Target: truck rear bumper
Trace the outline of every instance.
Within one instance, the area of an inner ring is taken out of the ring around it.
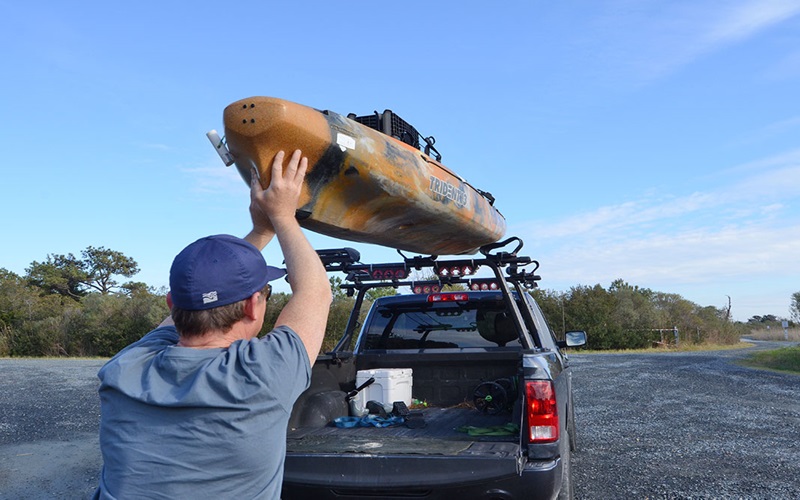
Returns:
[[[327,499],[362,498],[473,498],[478,499],[553,498],[557,495],[561,480],[561,463],[559,459],[528,462],[518,475],[515,458],[434,456],[416,455],[412,456],[351,454],[310,455],[289,453],[286,458],[283,499],[304,498]]]

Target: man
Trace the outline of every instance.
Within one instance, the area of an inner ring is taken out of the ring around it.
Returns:
[[[99,371],[101,408],[100,443],[104,464],[95,498],[260,498],[278,498],[281,492],[287,423],[295,400],[309,386],[311,366],[321,348],[332,292],[323,266],[298,225],[295,214],[308,161],[296,150],[284,169],[284,152],[278,153],[273,161],[271,184],[263,191],[254,170],[252,174],[250,212],[254,227],[244,240],[226,235],[211,236],[192,243],[175,258],[170,271],[169,318],[143,338],[120,352]],[[259,340],[257,336],[262,327],[270,289],[268,281],[281,277],[283,272],[267,266],[260,252],[275,235],[283,251],[292,296],[278,316],[274,331]]]

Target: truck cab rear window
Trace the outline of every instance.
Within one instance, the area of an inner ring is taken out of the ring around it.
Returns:
[[[373,311],[362,337],[365,349],[432,349],[455,348],[521,348],[519,337],[512,318],[502,302],[496,301],[474,302],[447,302],[422,304],[416,303],[411,307],[400,304],[389,304],[379,307]]]

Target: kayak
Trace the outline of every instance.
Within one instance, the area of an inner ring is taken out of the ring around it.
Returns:
[[[288,155],[299,148],[309,162],[297,216],[302,227],[334,238],[380,245],[417,253],[434,255],[475,253],[481,246],[498,241],[505,234],[505,219],[495,207],[491,195],[476,189],[431,156],[432,138],[422,139],[428,144],[423,152],[417,145],[419,137],[416,130],[390,111],[365,117],[346,116],[271,97],[252,97],[229,104],[223,114],[225,143],[217,144],[222,157],[235,165],[242,178],[249,185],[251,168],[257,168],[263,188],[269,186],[272,160],[281,149]],[[389,120],[395,123],[395,137],[383,132]]]

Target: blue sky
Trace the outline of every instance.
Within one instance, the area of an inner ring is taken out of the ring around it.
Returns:
[[[509,225],[508,234],[523,237],[528,254],[541,262],[542,288],[564,291],[577,284],[607,286],[617,277],[639,286],[680,295],[701,305],[725,306],[730,295],[735,319],[765,314],[787,317],[791,293],[800,290],[800,2],[779,0],[504,2],[184,2],[10,2],[1,0],[0,41],[5,48],[0,92],[0,131],[3,137],[0,266],[22,275],[31,262],[46,260],[48,254],[78,254],[89,245],[119,250],[137,261],[142,271],[133,278],[153,286],[166,286],[171,259],[186,244],[209,233],[245,234],[249,228],[247,187],[232,169],[224,167],[204,135],[210,129],[222,130],[222,110],[234,100],[257,95],[274,96],[342,114],[393,110],[426,135],[435,135],[444,163],[474,185],[493,194]],[[396,258],[394,250],[350,244],[360,249],[364,262]],[[342,247],[343,242],[308,233],[316,248]],[[275,248],[265,251],[268,261],[281,262]]]

